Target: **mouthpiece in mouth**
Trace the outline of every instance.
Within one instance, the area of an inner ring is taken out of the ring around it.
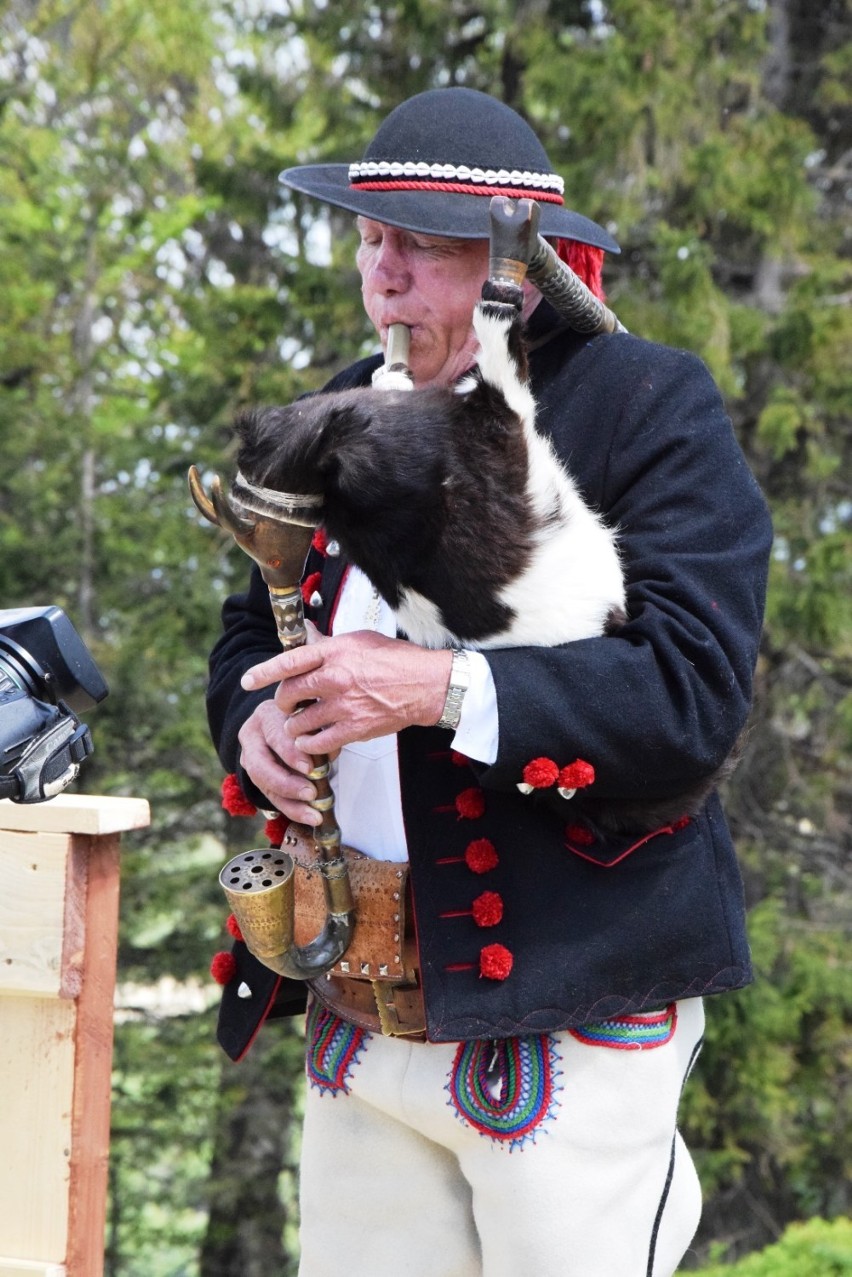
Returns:
[[[402,323],[390,324],[388,330],[384,364],[379,366],[374,372],[372,378],[372,385],[376,388],[389,391],[396,390],[413,390],[413,377],[408,364],[411,336],[410,329]]]
[[[397,323],[389,326],[387,344],[385,356],[385,366],[389,369],[399,367],[407,371],[410,348],[410,330],[407,326]]]

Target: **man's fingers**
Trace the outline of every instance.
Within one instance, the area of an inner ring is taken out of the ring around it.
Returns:
[[[241,685],[246,691],[258,690],[294,676],[307,673],[319,668],[323,659],[321,642],[311,642],[311,644],[279,654],[246,670],[241,679]]]

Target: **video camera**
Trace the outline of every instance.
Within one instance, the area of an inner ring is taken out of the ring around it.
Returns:
[[[93,748],[89,729],[79,721],[77,714],[93,707],[107,696],[107,685],[74,626],[59,606],[0,610],[0,797],[23,803],[39,802],[55,796],[76,778],[80,767]]]

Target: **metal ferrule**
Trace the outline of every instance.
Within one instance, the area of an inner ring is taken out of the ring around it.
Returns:
[[[306,638],[306,628],[304,614],[304,606],[300,587],[282,589],[270,586],[269,591],[270,603],[276,625],[279,640],[282,646],[286,650],[304,645]]]

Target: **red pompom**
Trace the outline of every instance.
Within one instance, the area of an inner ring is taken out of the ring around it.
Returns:
[[[455,750],[450,750],[452,764],[461,767],[469,765],[470,760],[467,756],[460,752]]]
[[[266,821],[264,832],[271,845],[279,848],[283,842],[289,824],[289,820],[280,814]]]
[[[322,575],[318,570],[308,575],[301,585],[301,592],[303,601],[306,605],[310,605],[310,600],[314,593],[320,586]]]
[[[503,918],[504,906],[502,897],[497,892],[487,891],[480,894],[472,903],[472,916],[477,926],[484,927],[490,927],[499,924]]]
[[[221,787],[221,805],[227,813],[233,816],[255,816],[258,809],[245,797],[236,774],[230,774],[224,778]]]
[[[524,783],[537,789],[552,786],[556,781],[559,775],[559,769],[556,763],[544,756],[533,760],[524,767],[523,774]]]
[[[556,246],[557,254],[579,277],[598,300],[605,301],[605,294],[602,282],[602,274],[604,258],[604,250],[569,239],[558,239]]]
[[[485,801],[483,791],[477,787],[471,787],[462,791],[456,796],[455,805],[459,818],[470,819],[476,819],[482,816],[485,810]]]
[[[571,789],[580,789],[591,785],[595,779],[595,771],[592,765],[582,759],[578,759],[563,768],[558,774],[558,783],[560,788]]]
[[[210,974],[217,983],[224,986],[230,983],[237,974],[237,964],[234,955],[229,952],[221,951],[214,955],[210,964]]]
[[[596,841],[594,833],[588,827],[577,824],[567,826],[565,831],[566,839],[570,842],[582,846],[590,846]]]
[[[233,938],[238,941],[243,941],[243,936],[239,924],[234,914],[230,914],[226,921],[226,929]]]
[[[488,872],[496,867],[499,862],[499,858],[492,842],[487,838],[473,840],[466,849],[464,858],[469,869],[474,873],[481,874]]]
[[[493,944],[482,948],[480,955],[480,976],[495,980],[504,980],[509,976],[513,965],[513,956],[510,950],[499,944]]]
[[[318,552],[323,555],[327,554],[328,537],[323,527],[318,527],[313,535],[311,543],[312,547]]]

